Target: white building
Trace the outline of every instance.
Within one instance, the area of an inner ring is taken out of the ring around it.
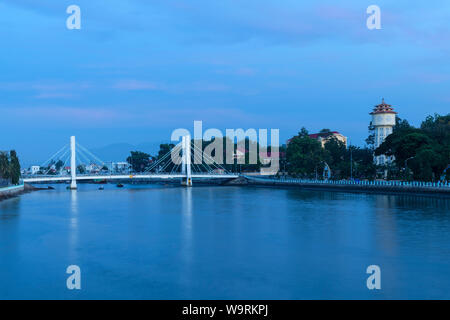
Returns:
[[[40,170],[40,166],[31,166],[30,169],[30,173],[34,175],[35,174],[37,174]]]
[[[347,137],[343,135],[337,131],[331,131],[329,132],[322,132],[314,134],[310,134],[309,137],[313,139],[318,140],[323,148],[325,147],[326,142],[330,141],[333,138],[338,139],[336,140],[341,141],[347,148]]]
[[[111,166],[112,171],[118,173],[122,173],[127,172],[129,171],[130,165],[128,162],[113,162]]]
[[[86,166],[86,168],[87,172],[91,173],[95,173],[93,174],[100,172],[100,171],[102,167],[99,166],[99,165],[92,163],[90,165]]]
[[[370,113],[372,116],[372,125],[374,129],[375,138],[374,143],[375,148],[377,148],[382,144],[386,137],[392,133],[396,122],[396,116],[397,112],[395,112],[391,105],[386,104],[383,97],[382,104],[375,106],[374,110]],[[373,158],[377,165],[384,165],[392,161],[393,161],[393,157],[388,157],[381,155]]]

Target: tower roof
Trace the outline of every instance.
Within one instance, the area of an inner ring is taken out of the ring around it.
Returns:
[[[397,112],[395,112],[391,105],[385,103],[384,98],[383,98],[381,104],[375,106],[373,110],[374,111],[370,113],[371,115],[376,114],[384,114],[388,113],[393,114],[397,114]]]

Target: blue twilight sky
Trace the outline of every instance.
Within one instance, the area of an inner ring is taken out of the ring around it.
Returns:
[[[69,135],[76,135],[79,142],[89,148],[124,142],[135,144],[168,141],[172,130],[181,127],[192,129],[193,120],[202,120],[205,128],[279,128],[282,142],[297,133],[303,125],[313,132],[326,128],[336,130],[351,138],[353,144],[363,145],[372,106],[380,102],[382,97],[392,104],[402,117],[417,125],[428,114],[450,112],[450,1],[372,0],[311,1],[289,0],[121,0],[2,0],[0,4],[0,149],[16,148],[25,162],[44,160],[69,141]],[[66,8],[72,4],[81,6],[82,30],[66,30]],[[382,30],[368,30],[366,26],[366,8],[373,3],[381,7]]]

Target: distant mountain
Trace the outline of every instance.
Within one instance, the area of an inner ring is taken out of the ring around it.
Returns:
[[[113,161],[125,161],[128,156],[129,156],[131,151],[140,151],[148,153],[155,156],[158,152],[160,143],[152,142],[145,142],[137,145],[126,143],[117,143],[108,145],[103,147],[95,148],[90,149],[91,152],[102,160],[106,162]]]

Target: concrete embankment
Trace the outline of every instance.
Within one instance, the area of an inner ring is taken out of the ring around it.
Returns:
[[[323,183],[301,182],[296,182],[280,181],[268,179],[267,180],[261,179],[248,179],[249,185],[269,186],[292,187],[311,190],[319,190],[341,192],[366,193],[381,193],[398,194],[421,195],[426,195],[450,198],[450,188],[448,187],[411,186],[391,185],[375,185],[353,184],[341,184]]]
[[[28,184],[21,184],[23,185],[12,186],[8,187],[0,188],[0,201],[6,199],[20,195],[24,193],[36,190],[38,189]]]

